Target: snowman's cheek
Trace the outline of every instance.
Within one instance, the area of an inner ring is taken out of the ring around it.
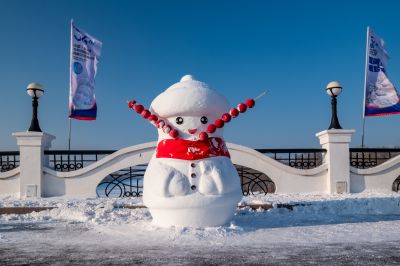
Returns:
[[[208,123],[206,124],[201,124],[199,125],[199,129],[203,130],[203,131],[207,129],[208,125]]]

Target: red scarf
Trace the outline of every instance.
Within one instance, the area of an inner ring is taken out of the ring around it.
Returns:
[[[185,160],[196,160],[208,158],[212,157],[223,156],[230,157],[229,153],[224,141],[220,138],[212,137],[205,141],[197,140],[195,141],[179,139],[166,139],[159,142],[157,146],[156,153],[156,158],[171,158]]]

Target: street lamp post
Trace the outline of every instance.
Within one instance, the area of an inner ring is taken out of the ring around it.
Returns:
[[[36,83],[30,83],[27,87],[27,94],[32,97],[32,104],[33,110],[31,124],[28,130],[29,131],[38,132],[42,132],[39,125],[38,117],[37,113],[38,105],[38,98],[39,98],[44,94],[44,90],[42,86],[40,84]]]
[[[335,81],[332,81],[327,85],[326,90],[327,94],[331,96],[332,98],[331,102],[332,108],[332,112],[331,123],[328,129],[342,129],[342,127],[340,125],[337,114],[337,96],[341,93],[342,89],[342,87],[339,82]]]

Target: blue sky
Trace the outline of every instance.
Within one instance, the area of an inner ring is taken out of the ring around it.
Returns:
[[[400,87],[400,32],[399,1],[139,1],[40,1],[0,0],[0,49],[1,53],[0,68],[1,91],[0,106],[3,122],[0,128],[0,150],[13,150],[17,148],[12,132],[25,131],[29,127],[31,116],[31,100],[25,90],[28,83],[38,82],[44,85],[46,92],[40,100],[39,118],[42,130],[55,135],[54,148],[66,150],[68,138],[69,49],[70,19],[74,18],[75,24],[103,42],[102,56],[98,68],[96,95],[98,106],[98,120],[91,122],[73,120],[72,149],[116,149],[157,139],[155,128],[126,108],[126,100],[134,98],[148,107],[153,98],[186,74],[191,74],[221,92],[234,105],[267,89],[270,93],[257,103],[256,107],[225,128],[226,141],[258,148],[283,148],[320,147],[314,134],[330,126],[330,99],[324,91],[327,82],[339,79],[344,89],[338,100],[339,119],[343,128],[356,130],[351,146],[358,147],[361,141],[366,30],[369,25],[386,41],[386,47],[391,57],[387,69],[389,77],[396,87]],[[400,146],[400,115],[366,118],[366,144],[371,147]]]

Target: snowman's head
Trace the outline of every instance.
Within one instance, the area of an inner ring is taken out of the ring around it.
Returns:
[[[179,82],[172,85],[154,99],[150,107],[150,111],[165,121],[174,128],[179,131],[179,135],[181,139],[193,140],[198,139],[199,133],[207,130],[207,126],[213,123],[216,119],[220,118],[222,114],[229,110],[229,104],[226,98],[211,88],[206,84],[196,80],[190,75],[185,75]],[[215,132],[208,135],[211,137],[222,137],[223,130],[219,129]],[[170,136],[159,129],[159,140],[170,138]]]

